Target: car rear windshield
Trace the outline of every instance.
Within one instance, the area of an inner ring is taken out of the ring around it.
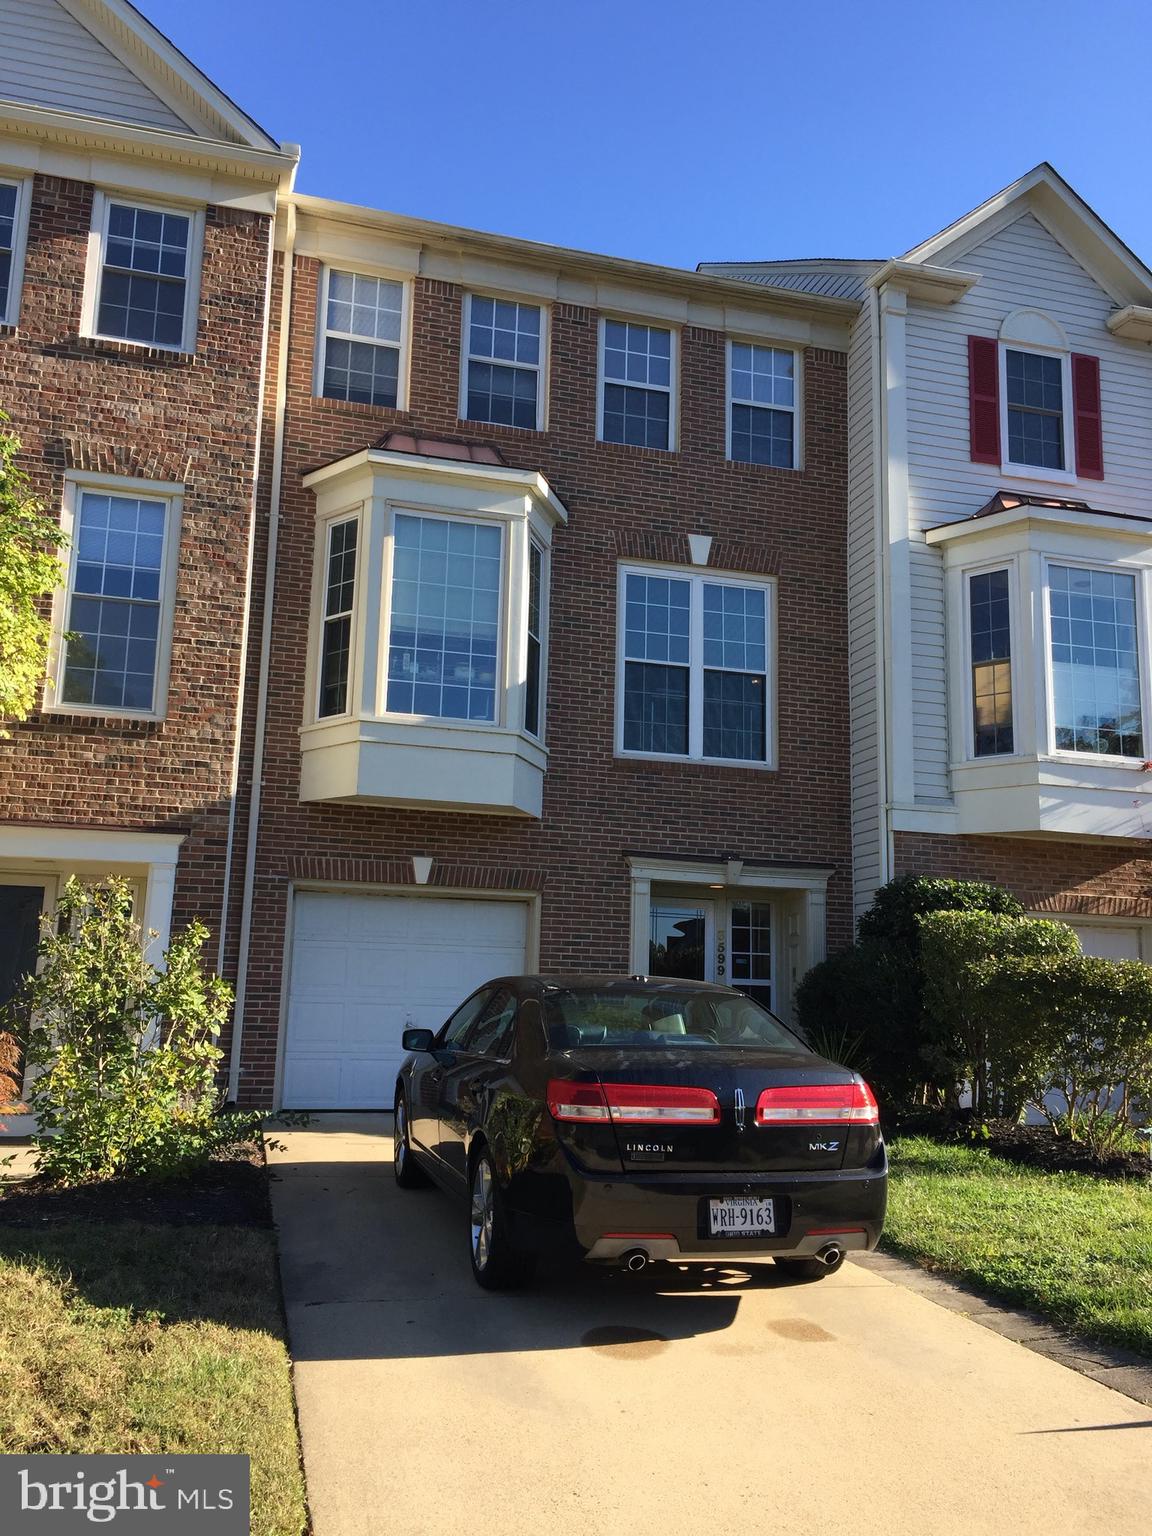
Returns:
[[[739,995],[691,989],[613,988],[560,988],[550,989],[542,1000],[550,1044],[555,1050],[597,1046],[662,1049],[771,1048],[794,1050],[806,1048],[784,1024],[752,1000]]]

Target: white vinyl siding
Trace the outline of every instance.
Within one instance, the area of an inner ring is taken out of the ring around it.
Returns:
[[[883,802],[880,726],[882,699],[877,637],[879,607],[878,510],[875,492],[873,435],[876,426],[873,397],[875,358],[870,307],[867,299],[852,331],[848,364],[849,425],[848,457],[848,599],[854,903],[857,913],[867,907],[883,878],[881,813]]]
[[[0,98],[93,116],[109,118],[169,130],[188,132],[190,127],[56,0],[0,0]]]
[[[1116,303],[1030,212],[1025,215],[949,262],[958,269],[980,273],[980,280],[961,302],[946,307],[910,301],[907,328],[909,495],[912,597],[909,644],[915,717],[915,784],[917,801],[928,806],[949,802],[949,775],[943,586],[940,555],[921,541],[924,529],[972,515],[1005,483],[1002,469],[970,460],[967,341],[969,335],[997,336],[1004,317],[1022,306],[1041,310],[1065,330],[1071,351],[1100,357],[1105,482],[1070,482],[1059,493],[1111,511],[1152,516],[1149,423],[1152,418],[1152,368],[1147,347],[1111,336],[1105,324]],[[1054,494],[1038,470],[1034,482],[1026,473],[1013,485]]]

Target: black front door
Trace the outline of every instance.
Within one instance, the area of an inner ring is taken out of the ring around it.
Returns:
[[[25,1042],[25,1026],[18,1009],[12,1016],[7,1013],[7,1005],[17,998],[25,978],[35,970],[39,940],[40,918],[45,902],[45,888],[37,885],[12,885],[0,883],[0,1027],[13,1028],[22,1046]]]

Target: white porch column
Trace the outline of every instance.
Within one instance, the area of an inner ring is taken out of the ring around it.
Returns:
[[[158,968],[162,968],[162,957],[170,942],[172,909],[176,871],[175,863],[154,864],[149,867],[141,926],[144,931],[146,960]],[[149,936],[154,929],[156,937]]]
[[[630,972],[634,974],[647,974],[649,962],[651,886],[651,879],[632,874]]]

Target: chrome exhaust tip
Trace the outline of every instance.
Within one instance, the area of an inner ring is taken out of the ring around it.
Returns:
[[[649,1261],[647,1251],[640,1249],[633,1249],[621,1256],[621,1265],[630,1272],[637,1273],[645,1269]]]
[[[827,1266],[832,1267],[839,1263],[842,1256],[842,1249],[837,1244],[828,1244],[817,1253],[816,1257]]]

